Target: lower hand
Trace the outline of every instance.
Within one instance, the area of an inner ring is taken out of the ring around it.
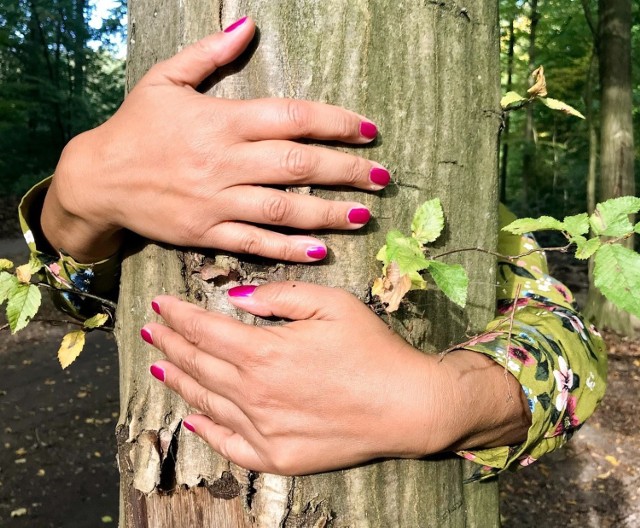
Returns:
[[[285,99],[231,100],[208,97],[197,92],[196,87],[215,69],[236,59],[253,38],[255,26],[249,18],[230,31],[211,35],[151,69],[132,91],[116,114],[103,125],[72,140],[63,153],[45,201],[42,217],[43,232],[55,249],[62,248],[79,261],[90,262],[112,255],[120,246],[123,228],[155,240],[181,246],[209,247],[279,259],[304,262],[316,261],[327,253],[323,241],[307,236],[286,236],[256,226],[277,225],[309,230],[322,229],[356,229],[367,223],[369,212],[361,203],[330,201],[271,188],[277,185],[347,185],[366,190],[379,190],[389,182],[389,174],[380,164],[330,149],[298,143],[292,139],[307,138],[365,144],[375,137],[376,127],[361,115],[330,105]]]
[[[164,295],[156,298],[152,305],[169,326],[156,323],[145,324],[141,335],[165,354],[166,359],[153,364],[150,371],[201,413],[185,417],[184,423],[226,458],[248,469],[287,475],[313,473],[351,466],[380,457],[417,458],[444,450],[507,445],[524,441],[530,422],[527,403],[518,382],[499,365],[481,354],[461,349],[441,358],[421,353],[404,341],[357,299],[342,290],[297,282],[286,282],[259,286],[243,286],[229,290],[229,300],[237,307],[262,317],[278,317],[292,321],[281,326],[257,327],[241,323],[237,320]]]

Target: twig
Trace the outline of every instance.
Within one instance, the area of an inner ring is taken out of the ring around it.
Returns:
[[[560,246],[540,248],[534,248],[518,255],[505,255],[489,250],[483,248],[475,247],[464,248],[451,250],[441,253],[430,258],[434,259],[440,258],[449,255],[463,252],[476,251],[494,256],[501,259],[513,261],[537,252],[556,251],[566,253],[573,243],[570,243],[564,246]]]
[[[109,300],[93,294],[74,288],[67,289],[63,289],[57,288],[47,283],[43,282],[36,282],[35,285],[54,290],[62,293],[67,292],[72,293],[76,295],[84,297],[98,301],[102,304],[111,308],[115,311],[117,308],[117,304]]]
[[[9,328],[9,324],[7,324],[9,323],[5,324],[1,326],[0,327],[0,331],[2,331],[8,328]]]
[[[511,311],[509,319],[509,330],[507,340],[506,354],[505,358],[504,373],[505,381],[507,381],[508,393],[508,401],[513,402],[513,397],[510,386],[509,387],[507,376],[509,371],[508,370],[509,351],[511,347],[513,327],[514,321],[517,305],[520,295],[522,284],[517,284]]]
[[[48,323],[56,325],[67,324],[83,327],[86,331],[93,330],[98,330],[106,332],[111,332],[115,329],[109,326],[105,326],[92,328],[85,328],[83,322],[76,321],[70,320],[62,320],[42,318],[35,318],[31,320],[34,322],[41,322]]]

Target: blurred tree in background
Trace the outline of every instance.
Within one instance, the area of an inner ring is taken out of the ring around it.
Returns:
[[[73,136],[102,122],[116,110],[122,100],[124,92],[124,59],[118,58],[117,35],[122,33],[124,2],[114,2],[112,12],[98,29],[91,27],[90,22],[95,6],[88,0],[0,0],[0,195],[21,194],[31,185],[43,177],[51,174],[63,147]]]

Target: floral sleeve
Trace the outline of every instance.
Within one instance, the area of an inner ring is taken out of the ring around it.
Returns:
[[[55,249],[51,248],[40,229],[40,218],[44,197],[52,179],[49,177],[32,188],[23,198],[19,207],[19,218],[24,237],[32,254],[43,262],[47,282],[55,288],[54,302],[63,311],[79,319],[94,315],[100,308],[100,303],[82,295],[83,292],[106,298],[114,297],[119,278],[119,255],[91,264],[81,264],[65,253],[63,248]]]
[[[503,260],[498,261],[497,316],[488,326],[486,333],[466,344],[464,348],[485,354],[504,366],[520,382],[528,400],[532,421],[526,441],[519,445],[480,450],[460,451],[460,455],[481,465],[470,480],[488,478],[511,466],[516,467],[529,465],[545,454],[561,447],[595,410],[605,393],[607,369],[606,349],[600,335],[592,325],[588,325],[577,311],[572,294],[563,284],[548,275],[546,259],[542,252],[534,252],[515,261]],[[539,247],[532,235],[517,236],[500,231],[499,253],[505,255],[518,255]],[[500,213],[501,228],[516,218],[502,206]]]

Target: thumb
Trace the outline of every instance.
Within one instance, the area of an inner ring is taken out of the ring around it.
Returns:
[[[321,286],[309,283],[289,281],[291,282],[278,282],[257,286],[249,285],[232,288],[228,291],[228,298],[233,305],[260,317],[276,317],[291,320],[306,320],[310,319],[325,320],[335,320],[345,318],[355,311],[357,305],[361,304],[355,297],[341,289]]]
[[[173,84],[196,87],[219,67],[234,61],[245,49],[255,34],[255,24],[250,18],[244,17],[232,24],[223,31],[208,36],[185,48],[171,58],[157,64],[145,75],[140,84],[164,84],[168,82]]]

